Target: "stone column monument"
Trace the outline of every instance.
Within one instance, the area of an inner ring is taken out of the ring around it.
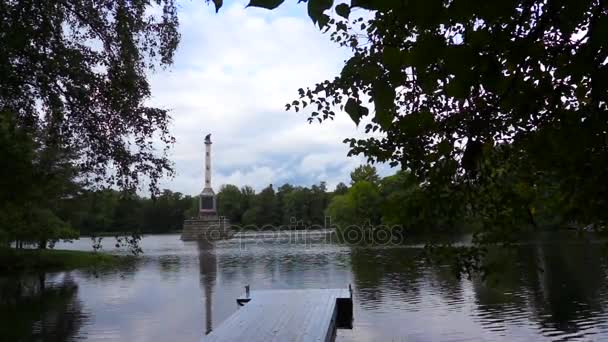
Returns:
[[[229,235],[229,224],[228,220],[217,215],[217,199],[211,185],[211,134],[207,134],[204,141],[205,146],[204,187],[199,196],[199,209],[198,216],[184,221],[184,226],[182,232],[181,239],[185,241],[190,240],[205,240],[210,241],[224,239]]]
[[[199,217],[216,215],[217,206],[216,196],[211,186],[211,144],[212,146],[211,138],[211,134],[208,134],[205,138],[204,142],[205,146],[205,164],[204,168],[205,182],[204,187],[202,191],[199,196]]]

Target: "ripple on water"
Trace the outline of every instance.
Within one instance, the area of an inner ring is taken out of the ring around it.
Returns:
[[[338,331],[338,341],[465,341],[608,340],[608,297],[605,261],[595,255],[594,246],[580,246],[571,243],[531,244],[522,247],[512,258],[500,282],[491,286],[476,279],[455,279],[449,268],[426,264],[420,257],[421,248],[358,248],[317,241],[275,242],[251,238],[221,242],[211,246],[181,242],[178,235],[145,236],[142,243],[145,253],[142,261],[129,268],[92,274],[84,272],[47,274],[46,289],[39,289],[39,278],[21,279],[21,297],[15,295],[19,282],[15,279],[0,278],[1,294],[8,299],[0,303],[18,302],[10,307],[26,328],[14,333],[21,337],[8,340],[55,340],[86,339],[90,341],[199,341],[204,332],[218,325],[237,309],[234,300],[248,283],[253,289],[276,288],[313,288],[353,286],[355,302],[355,329]],[[91,249],[89,241],[72,243],[71,248]],[[7,317],[0,324],[18,326]],[[4,306],[1,312],[10,312]]]

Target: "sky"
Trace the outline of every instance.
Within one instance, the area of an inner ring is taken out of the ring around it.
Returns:
[[[172,67],[167,70],[157,70],[150,75],[152,90],[151,104],[170,110],[172,121],[170,129],[176,141],[168,157],[174,162],[175,176],[161,180],[161,187],[191,195],[200,193],[203,183],[204,135],[212,133],[212,186],[217,192],[222,184],[249,185],[258,191],[272,183],[276,187],[285,183],[306,186],[325,181],[331,191],[338,182],[348,183],[352,169],[364,162],[363,157],[347,157],[348,146],[342,142],[346,137],[364,137],[363,128],[355,125],[345,113],[340,113],[335,120],[319,124],[308,124],[306,113],[285,112],[285,104],[299,97],[297,90],[338,75],[344,62],[349,56],[349,50],[338,46],[316,28],[307,16],[305,6],[293,0],[273,11],[255,8],[245,8],[246,1],[227,1],[217,15],[212,5],[207,5],[204,1],[193,0],[179,2],[179,13],[181,40]],[[381,168],[381,174],[387,173],[387,168]]]

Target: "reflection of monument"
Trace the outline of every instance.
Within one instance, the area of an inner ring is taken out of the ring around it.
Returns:
[[[223,217],[217,217],[217,201],[216,196],[211,186],[211,134],[207,134],[204,141],[205,147],[205,165],[204,169],[205,181],[204,187],[199,196],[199,208],[198,217],[185,220],[181,240],[216,240],[225,238],[228,233],[229,222]]]
[[[205,335],[212,331],[212,310],[213,288],[215,284],[217,276],[217,263],[213,244],[207,241],[202,240],[198,242],[199,259],[200,279],[201,287],[203,288],[205,299]]]

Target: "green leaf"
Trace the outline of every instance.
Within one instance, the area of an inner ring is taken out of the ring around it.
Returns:
[[[274,9],[280,5],[285,1],[283,0],[250,0],[249,4],[245,7],[259,7],[267,9]],[[221,1],[223,0],[218,0]]]
[[[357,126],[360,122],[360,119],[368,114],[369,110],[365,107],[361,106],[354,98],[349,98],[346,103],[344,109],[351,118],[356,124]]]
[[[384,81],[376,81],[373,86],[373,96],[376,112],[376,119],[382,128],[385,129],[389,127],[392,121],[395,111],[395,105],[394,103],[396,94],[394,89],[388,82]]]
[[[457,79],[453,79],[445,86],[445,90],[447,95],[458,99],[466,99],[468,96],[468,91],[463,83],[458,81]]]
[[[321,20],[325,20],[322,17],[324,11],[330,8],[333,4],[333,0],[308,0],[308,13],[310,18],[312,19],[313,23],[317,23]]]
[[[395,72],[400,70],[402,65],[402,59],[400,50],[394,47],[386,46],[382,52],[382,62],[391,72]]]
[[[437,146],[437,150],[439,154],[444,155],[448,155],[452,152],[453,146],[448,140],[442,140]]]
[[[337,5],[335,8],[336,13],[346,19],[348,19],[350,12],[350,6],[344,3]]]
[[[351,0],[351,7],[358,7],[363,8],[369,10],[386,10],[395,7],[395,0]]]
[[[326,26],[330,19],[330,17],[329,16],[325,14],[321,14],[321,15],[318,19],[318,24],[320,29],[322,29]]]
[[[374,63],[365,63],[367,64],[359,65],[354,66],[357,67],[352,69],[360,74],[361,79],[367,82],[373,82],[379,78],[382,72],[382,71],[379,65]]]
[[[376,110],[375,118],[379,125],[384,129],[388,128],[391,125],[393,116],[392,114],[384,110],[380,111]]]
[[[215,4],[216,14],[222,6],[223,4],[223,0],[213,0],[214,6]]]

